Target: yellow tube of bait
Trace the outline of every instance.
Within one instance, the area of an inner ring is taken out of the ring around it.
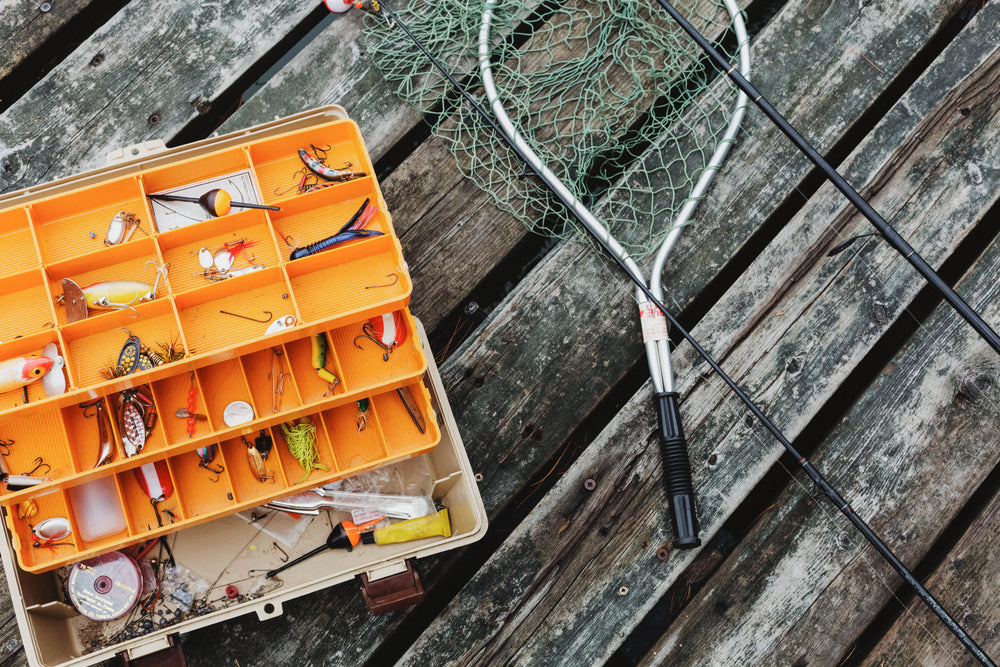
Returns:
[[[371,533],[366,533],[363,537],[363,543],[387,544],[404,542],[436,536],[451,537],[450,521],[447,509],[442,509],[435,514],[407,520],[377,529]]]

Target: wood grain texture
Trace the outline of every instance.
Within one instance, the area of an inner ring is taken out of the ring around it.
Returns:
[[[484,473],[483,491],[490,514],[494,516],[559,448],[593,403],[640,357],[631,323],[623,333],[621,322],[633,322],[630,287],[613,285],[604,266],[583,247],[566,245],[532,272],[470,342],[444,366],[445,379],[475,468]],[[307,662],[365,660],[399,619],[365,619],[349,586],[305,598],[300,606],[287,605],[279,625],[265,637],[248,631],[256,621],[240,621],[232,642],[219,646],[216,633],[204,632],[185,638],[185,649],[205,662],[249,656],[279,661],[293,655]],[[754,163],[771,146],[780,145],[770,128],[760,126],[736,148],[734,169],[745,181],[742,190],[763,193],[752,199],[709,203],[701,219],[741,222],[740,207],[750,206],[750,229],[783,199],[788,188],[801,180],[806,168],[789,156],[752,169],[739,166]],[[500,584],[466,599],[468,614],[448,613],[440,625],[442,641],[422,641],[413,652],[435,662],[449,662],[462,647],[491,639],[470,627],[479,619],[503,623],[503,601],[491,605],[490,595],[504,596],[501,589],[523,590],[521,584],[533,575],[531,550],[521,539],[515,561],[528,571],[499,567],[483,575]],[[886,84],[872,77],[868,62],[849,54],[817,78],[838,81],[854,94],[836,96],[850,108],[810,101],[789,104],[794,119],[800,105],[824,116],[810,121],[833,143]],[[658,455],[655,448],[646,452],[644,468],[639,453],[624,460],[640,467],[627,467],[635,495],[660,494],[653,508],[618,527],[630,539],[615,541],[613,549],[634,541],[635,533],[656,537],[640,541],[653,551],[667,537],[658,478]],[[861,35],[875,45],[888,37],[877,29],[931,35],[954,8],[936,2],[905,8],[899,22],[890,30],[881,14],[869,15],[873,25],[859,28],[854,5],[842,5],[841,14],[856,31],[846,31],[855,47]],[[699,290],[698,275],[707,275],[723,263],[743,237],[737,232],[734,239],[709,229],[699,245],[705,246],[699,258],[688,247],[679,266],[670,273],[682,303]],[[644,551],[628,574],[631,581],[662,590],[676,573],[673,564],[649,581],[649,551]],[[582,600],[573,596],[552,620],[594,618],[594,604],[603,613],[608,598]],[[778,29],[757,41],[757,59],[768,62],[767,48],[776,53],[794,52],[797,45]],[[642,435],[615,440],[634,449],[652,436],[652,412],[632,410],[626,419],[648,425]],[[843,26],[817,47],[817,36],[808,31],[798,34],[806,48],[834,48],[847,29]],[[623,596],[631,619],[634,623],[652,596]],[[788,11],[822,13],[828,3],[794,3]],[[791,98],[810,96],[808,85],[788,81]],[[420,566],[424,577],[448,587],[447,575]],[[737,497],[748,493],[753,481],[730,480]],[[564,321],[581,323],[553,336],[553,323]],[[711,386],[704,411],[719,402],[718,387]],[[614,451],[594,450],[601,462],[615,462]],[[731,507],[719,503],[716,518],[719,522]],[[891,55],[901,69],[907,58],[894,50]],[[596,641],[583,650],[608,651],[608,643],[598,647]],[[677,279],[688,270],[697,275],[689,281]],[[592,525],[582,520],[578,532],[588,533]],[[333,643],[325,647],[313,642],[321,637]],[[613,490],[616,480],[608,472],[608,486]],[[552,502],[573,506],[554,495]],[[571,352],[573,364],[560,363]],[[278,645],[268,638],[281,635]],[[576,634],[585,643],[587,632]],[[644,394],[636,402],[645,407]],[[601,528],[614,529],[610,521]]]
[[[45,43],[57,31],[68,23],[84,9],[93,4],[95,0],[62,0],[46,3],[50,8],[46,11],[41,10],[42,2],[34,0],[9,0],[0,5],[0,78],[5,77],[27,57]],[[6,101],[0,97],[0,102]]]
[[[475,646],[459,646],[446,656],[451,661],[546,663],[560,659],[584,663],[605,659],[635,618],[642,615],[661,596],[691,556],[678,554],[660,565],[654,554],[670,533],[656,523],[663,521],[663,496],[643,475],[657,476],[656,447],[649,429],[628,449],[627,426],[653,422],[646,389],[635,396],[560,482],[405,656],[407,664],[429,663],[429,647],[440,645],[447,634],[478,638]],[[812,258],[833,244],[829,223],[841,216],[851,218],[830,188],[823,188],[695,330],[714,339],[713,349],[726,349],[725,364],[792,438],[829,397],[919,287],[885,247],[866,249],[863,270],[832,260],[813,267]],[[846,171],[857,182],[899,181],[878,190],[875,206],[906,226],[913,240],[939,262],[962,234],[996,202],[995,187],[978,184],[948,165],[971,159],[984,166],[994,163],[994,130],[978,125],[971,129],[953,103],[955,99],[975,100],[985,123],[995,115],[987,93],[995,76],[995,59],[981,33],[965,36],[965,53],[951,52],[897,105]],[[705,535],[709,537],[773,463],[779,451],[762,430],[744,423],[742,407],[723,395],[716,380],[702,381],[688,347],[682,346],[676,366],[690,370],[680,380]],[[731,611],[728,644],[706,628],[678,623],[663,642],[678,652],[655,656],[672,664],[748,664],[767,655],[753,650],[783,631],[786,615],[770,604],[748,616],[744,607]],[[770,540],[772,551],[805,554],[825,553],[823,543]],[[740,580],[720,583],[719,591],[772,583],[775,592],[783,591],[784,580],[762,581],[739,569]],[[927,229],[920,214],[932,204],[949,226]],[[927,93],[956,85],[933,113],[926,105],[942,98]],[[599,481],[592,502],[580,489],[587,476]],[[793,595],[808,601],[807,592],[800,588]],[[965,81],[954,73],[975,71]]]
[[[313,9],[311,5],[288,1],[276,3],[227,1],[194,5],[176,0],[169,2],[132,2],[89,38],[0,117],[0,191],[14,190],[102,165],[108,151],[152,138],[170,138],[216,98]],[[96,54],[104,55],[99,65],[92,64]]]

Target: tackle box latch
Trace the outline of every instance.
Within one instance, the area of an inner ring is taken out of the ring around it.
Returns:
[[[186,661],[184,657],[178,634],[174,633],[164,638],[166,647],[160,650],[149,653],[142,652],[142,647],[132,650],[126,649],[117,654],[125,667],[186,667]],[[140,655],[132,655],[137,652]]]
[[[371,581],[367,572],[360,575],[362,595],[372,615],[377,615],[406,608],[421,602],[424,598],[424,592],[417,573],[409,559],[405,561],[405,571]]]

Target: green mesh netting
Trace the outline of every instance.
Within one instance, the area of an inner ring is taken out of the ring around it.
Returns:
[[[737,93],[727,80],[717,78],[694,44],[655,3],[572,1],[558,5],[502,0],[495,9],[491,32],[491,60],[496,84],[508,114],[534,150],[578,198],[594,208],[602,221],[632,256],[641,257],[658,247],[722,136],[733,112]],[[535,177],[525,177],[523,165],[474,111],[459,102],[452,88],[399,28],[370,15],[364,20],[367,45],[376,64],[405,101],[423,111],[465,175],[477,183],[500,206],[537,233],[567,236],[573,228],[570,216]],[[397,16],[440,61],[476,96],[483,95],[476,61],[483,3],[396,1],[390,6]],[[720,2],[690,0],[675,4],[708,39],[719,40],[730,27],[731,18]],[[737,45],[730,34],[727,56],[733,60]]]

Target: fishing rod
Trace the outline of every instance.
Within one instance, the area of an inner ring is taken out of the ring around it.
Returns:
[[[696,43],[709,58],[717,70],[729,77],[738,88],[750,98],[773,124],[794,143],[797,149],[807,157],[824,175],[877,230],[890,246],[906,259],[921,275],[973,328],[994,351],[1000,354],[1000,336],[983,320],[981,316],[952,289],[915,250],[818,152],[717,49],[666,0],[657,0],[672,18]]]
[[[645,283],[643,277],[621,258],[615,247],[617,243],[603,227],[593,228],[579,209],[586,208],[564,187],[558,187],[546,180],[524,150],[527,146],[516,131],[510,136],[451,74],[382,0],[360,0],[355,6],[376,17],[395,23],[443,76],[451,86],[535,175],[539,177],[549,190],[590,234],[593,239],[632,280],[641,291],[716,374],[795,460],[810,479],[842,514],[849,520],[910,588],[956,637],[973,657],[986,667],[996,667],[995,663],[899,559],[878,535],[852,508],[842,496],[794,446],[756,404],[725,371],[720,365],[677,320]],[[485,14],[492,11],[493,0],[488,0],[483,23],[488,24]]]

